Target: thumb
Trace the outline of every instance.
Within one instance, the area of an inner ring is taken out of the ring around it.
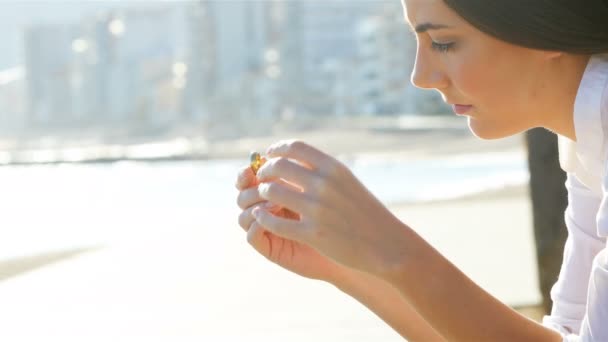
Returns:
[[[250,166],[247,166],[240,169],[237,176],[237,180],[235,186],[238,191],[242,191],[249,188],[256,186],[260,183],[259,182],[256,176]]]

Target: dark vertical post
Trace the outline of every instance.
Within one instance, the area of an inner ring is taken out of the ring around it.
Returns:
[[[546,312],[550,312],[551,307],[550,290],[557,279],[562,261],[564,244],[567,236],[567,231],[564,220],[564,212],[567,206],[567,192],[564,185],[566,176],[559,164],[558,144],[556,135],[542,128],[537,128],[526,133],[526,138],[528,150],[528,164],[531,177],[530,185],[533,215],[533,222],[539,273],[539,280],[543,301],[543,306]]]

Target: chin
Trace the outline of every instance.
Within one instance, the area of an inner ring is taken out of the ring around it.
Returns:
[[[504,125],[500,125],[496,123],[485,122],[481,120],[470,117],[468,119],[468,125],[470,130],[473,134],[480,139],[485,140],[493,140],[500,139],[512,136],[520,133],[524,131],[524,130],[515,129]]]

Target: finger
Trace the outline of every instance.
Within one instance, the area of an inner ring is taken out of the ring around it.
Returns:
[[[259,190],[259,186],[255,187],[248,188],[240,192],[237,197],[237,205],[243,210],[244,210],[258,203],[266,201],[266,199],[260,196]]]
[[[251,187],[255,186],[259,183],[253,171],[249,165],[240,169],[237,176],[237,180],[235,186],[237,190],[241,191]]]
[[[304,242],[304,231],[300,222],[294,220],[278,217],[261,208],[257,208],[252,211],[252,214],[255,218],[257,223],[263,227],[268,231],[278,236],[286,239]]]
[[[258,203],[268,201],[260,196],[258,186],[242,190],[237,196],[237,205],[243,210],[244,210]],[[295,192],[301,192],[301,189],[297,186],[281,179],[275,181],[280,184],[286,188],[291,190]]]
[[[263,202],[252,206],[243,210],[239,216],[238,220],[239,224],[243,230],[247,231],[255,220],[254,215],[253,217],[252,212],[255,208],[260,207],[271,212],[277,212],[281,209],[279,207],[271,203],[267,202]]]
[[[252,214],[252,211],[259,206],[264,209],[275,215],[281,216],[293,220],[299,220],[299,215],[286,209],[274,204],[269,202],[265,202],[260,204],[255,205],[244,210],[239,214],[238,221],[239,225],[243,230],[247,232],[253,222],[255,222],[255,218]]]
[[[252,223],[255,222],[255,218],[252,214],[252,210],[256,208],[258,206],[253,206],[242,211],[238,219],[239,225],[243,230],[247,232],[249,230]]]
[[[313,204],[314,204],[307,193],[297,191],[282,184],[274,182],[264,183],[258,186],[259,196],[268,201],[295,212],[306,215],[312,214]]]
[[[290,183],[298,185],[304,189],[310,189],[315,187],[315,185],[319,183],[319,176],[311,170],[292,160],[280,157],[271,159],[258,171],[257,177],[259,181],[263,183],[283,179]]]
[[[273,144],[267,149],[266,154],[267,158],[283,157],[296,160],[303,163],[313,169],[317,169],[328,163],[332,158],[319,150],[299,140],[283,140]]]
[[[301,186],[297,184],[293,183],[291,183],[288,181],[284,179],[277,179],[273,181],[286,187],[287,188],[291,189],[294,191],[298,192],[302,192],[303,190]]]
[[[262,226],[256,221],[253,221],[250,226],[247,230],[247,240],[250,245],[259,253],[268,258],[270,253],[269,243],[268,238],[264,233],[266,232]]]

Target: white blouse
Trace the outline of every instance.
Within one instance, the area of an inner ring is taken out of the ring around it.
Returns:
[[[574,112],[574,121],[577,141],[574,142],[564,137],[559,137],[561,167],[567,172],[568,207],[565,213],[565,220],[568,231],[568,238],[565,245],[563,262],[559,278],[551,290],[553,308],[550,316],[545,316],[543,320],[544,325],[560,332],[566,341],[608,341],[608,248],[607,244],[608,228],[608,147],[608,54],[593,55],[586,69],[576,97]]]

